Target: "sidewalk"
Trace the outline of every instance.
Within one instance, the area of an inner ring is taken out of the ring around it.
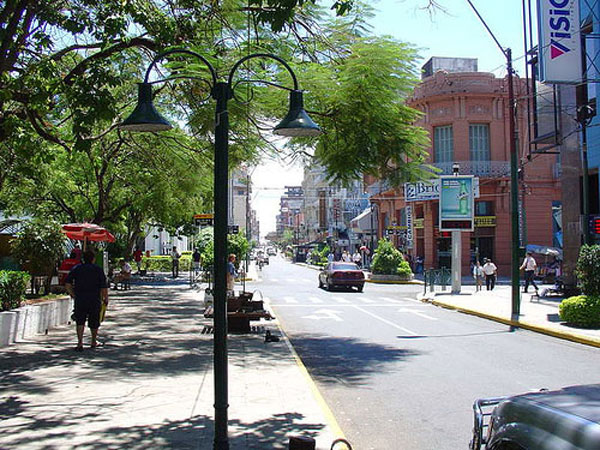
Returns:
[[[20,342],[0,350],[0,415],[4,432],[0,434],[0,448],[41,448],[125,449],[170,448],[209,449],[213,448],[213,424],[214,410],[212,322],[202,316],[203,289],[191,289],[187,279],[133,285],[129,291],[111,291],[107,319],[100,329],[99,338],[104,345],[95,350],[89,349],[89,332],[86,328],[86,348],[81,354],[74,351],[76,339],[73,325],[55,328],[26,342]],[[285,337],[279,342],[264,343],[265,330],[281,336],[276,321],[255,323],[258,329],[249,334],[229,334],[229,441],[231,450],[260,449],[288,449],[289,436],[305,436],[315,438],[318,449],[329,449],[331,443],[341,432]]]
[[[461,312],[474,315],[530,330],[600,348],[600,330],[570,327],[560,320],[558,308],[562,298],[539,298],[526,293],[521,293],[520,314],[518,320],[511,320],[512,305],[511,301],[512,289],[510,285],[500,284],[491,291],[486,291],[484,285],[482,291],[476,292],[473,285],[462,286],[460,295],[452,295],[450,285],[443,292],[438,285],[433,293],[427,290],[426,294],[420,294],[421,299],[441,307],[455,309]]]

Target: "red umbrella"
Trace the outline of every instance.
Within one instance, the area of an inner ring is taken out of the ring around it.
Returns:
[[[106,242],[115,242],[115,237],[108,230],[98,225],[91,223],[70,223],[62,226],[62,232],[71,239],[83,241]]]

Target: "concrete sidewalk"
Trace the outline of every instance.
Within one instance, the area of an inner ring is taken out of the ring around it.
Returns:
[[[511,285],[498,285],[491,291],[486,291],[484,285],[483,290],[476,292],[474,285],[462,286],[461,293],[457,295],[451,295],[449,286],[444,292],[438,285],[433,292],[428,291],[420,296],[423,301],[427,301],[438,306],[454,309],[465,313],[498,321],[507,324],[596,347],[600,347],[600,330],[577,328],[569,326],[560,320],[558,308],[562,298],[541,298],[525,293],[521,293],[520,314],[518,320],[512,320],[511,315],[512,308],[511,299]]]
[[[55,328],[26,342],[19,342],[0,350],[0,415],[4,432],[0,434],[0,448],[52,449],[57,448],[109,449],[144,448],[211,449],[213,445],[213,346],[212,321],[203,318],[203,290],[190,288],[188,280],[164,280],[160,282],[135,285],[129,291],[112,291],[107,318],[100,330],[99,337],[104,346],[79,353],[74,351],[76,339],[73,325]],[[264,332],[269,329],[274,335],[282,335],[275,321],[258,323],[252,334],[229,334],[229,433],[231,449],[286,449],[290,436],[305,436],[315,438],[319,449],[329,449],[332,441],[342,433],[284,335],[280,342],[264,343]],[[89,344],[89,329],[85,340]]]

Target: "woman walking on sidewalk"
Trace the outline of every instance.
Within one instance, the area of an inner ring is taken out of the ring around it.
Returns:
[[[476,262],[473,267],[473,276],[475,280],[476,284],[476,291],[480,291],[482,288],[483,281],[484,275],[483,269],[479,261],[476,261]]]

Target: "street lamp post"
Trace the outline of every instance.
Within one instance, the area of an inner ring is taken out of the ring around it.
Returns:
[[[287,63],[276,55],[262,53],[258,53],[245,56],[235,63],[229,73],[227,82],[219,81],[215,69],[205,57],[193,51],[185,49],[172,49],[159,54],[152,61],[146,72],[144,82],[138,84],[138,104],[130,116],[120,125],[120,129],[148,132],[162,131],[172,128],[169,122],[157,112],[152,102],[152,84],[149,80],[151,71],[158,62],[170,55],[179,54],[189,55],[199,59],[210,71],[211,96],[216,102],[215,125],[214,188],[214,382],[214,403],[215,413],[214,436],[214,449],[221,450],[229,449],[227,430],[228,386],[227,343],[226,275],[227,267],[228,195],[228,143],[229,119],[227,106],[229,99],[233,98],[233,77],[242,63],[253,58],[268,58],[279,62],[289,73],[293,82],[293,90],[268,81],[269,85],[290,91],[290,108],[286,116],[274,129],[275,134],[283,136],[318,136],[321,132],[320,128],[312,121],[303,108],[302,92],[299,88],[295,74]],[[265,84],[259,80],[245,80],[249,82]]]

